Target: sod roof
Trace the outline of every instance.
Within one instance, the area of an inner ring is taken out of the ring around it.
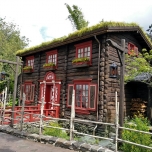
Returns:
[[[102,22],[93,26],[85,28],[82,29],[69,34],[68,36],[65,36],[58,38],[53,39],[52,41],[44,42],[39,45],[22,50],[18,50],[16,53],[17,56],[24,56],[32,54],[37,52],[44,51],[44,50],[53,48],[59,46],[63,45],[80,40],[91,37],[95,35],[98,35],[110,32],[123,32],[127,31],[131,32],[136,31],[136,33],[138,33],[148,48],[152,49],[152,43],[148,36],[147,35],[138,24],[134,23],[117,22],[113,22],[109,21],[111,22]]]

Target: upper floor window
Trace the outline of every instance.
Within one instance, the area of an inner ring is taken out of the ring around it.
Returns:
[[[53,63],[56,67],[57,65],[57,50],[52,51],[48,52],[46,54],[46,63]]]
[[[92,41],[89,41],[75,45],[76,49],[76,58],[83,58],[87,57],[89,60],[90,64],[91,64],[92,50]]]
[[[68,99],[67,106],[70,107],[72,103],[72,94],[74,89],[75,91],[75,106],[76,112],[89,114],[90,109],[92,111],[96,110],[96,106],[97,90],[97,85],[90,82],[86,80],[78,80],[80,81],[76,80],[78,81],[74,81],[74,84],[69,84],[68,87]]]
[[[128,45],[128,54],[132,56],[138,56],[138,49],[134,44],[129,42]]]
[[[34,68],[34,56],[29,56],[31,57],[27,57],[26,60],[26,66],[31,66],[33,70]]]

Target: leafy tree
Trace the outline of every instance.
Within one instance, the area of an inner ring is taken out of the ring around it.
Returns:
[[[126,69],[125,80],[126,82],[131,80],[137,75],[144,72],[146,73],[149,72],[147,73],[152,73],[151,60],[152,62],[152,50],[148,52],[146,49],[142,49],[142,54],[139,54],[138,57],[129,55],[126,55],[125,60],[126,65]]]
[[[21,36],[20,33],[20,31],[17,25],[11,22],[6,22],[5,18],[0,18],[0,59],[8,60],[12,61],[16,61],[16,57],[15,53],[16,51],[24,48],[28,45],[29,41],[25,36]],[[13,73],[11,68],[10,67],[7,63],[1,63],[0,61],[0,72],[3,71],[10,74],[10,78],[13,80],[14,73]],[[4,85],[1,81],[0,85]]]
[[[147,34],[150,38],[152,41],[152,24],[148,26],[150,27],[146,30],[150,33]]]
[[[69,20],[71,21],[73,28],[79,30],[83,28],[88,26],[89,22],[84,19],[84,16],[80,8],[77,7],[79,6],[73,5],[72,8],[67,4],[65,3],[66,6],[68,10],[70,15],[68,17]]]

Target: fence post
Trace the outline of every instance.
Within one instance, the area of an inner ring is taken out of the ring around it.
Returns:
[[[40,120],[40,124],[39,135],[43,134],[42,133],[42,129],[43,117],[44,103],[45,105],[44,98],[43,96],[42,98],[41,107]]]
[[[5,111],[6,105],[7,91],[7,86],[3,92],[3,102],[2,100],[3,104],[2,117],[2,126],[5,119]]]
[[[24,111],[25,102],[26,96],[24,92],[23,94],[23,99],[22,104],[21,115],[20,128],[21,132],[23,129],[23,125]]]
[[[71,113],[70,126],[70,141],[73,140],[74,136],[73,137],[74,125],[75,111],[75,91],[73,88],[72,100],[71,109]]]
[[[115,152],[117,152],[118,148],[118,140],[119,126],[119,121],[118,123],[119,117],[119,102],[117,102],[117,92],[115,92],[115,104],[116,114],[116,118],[115,122],[116,130],[115,143]]]

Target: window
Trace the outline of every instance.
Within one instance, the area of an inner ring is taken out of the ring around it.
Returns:
[[[96,110],[96,105],[97,89],[97,85],[95,84],[90,83],[90,79],[89,81],[83,80],[85,81],[79,80],[78,81],[74,81],[74,84],[69,84],[68,87],[68,99],[67,106],[70,107],[72,103],[72,98],[73,88],[75,91],[75,106],[76,112],[84,113],[89,114],[89,111],[93,111]]]
[[[26,60],[26,66],[31,66],[34,70],[34,56],[29,56],[31,57],[27,57]]]
[[[46,59],[46,63],[54,63],[57,68],[57,50],[52,50],[54,51],[47,52],[46,55],[47,56]]]
[[[76,58],[79,58],[88,57],[90,61],[90,65],[91,64],[92,50],[92,41],[87,41],[89,42],[86,42],[75,45],[76,49]]]
[[[138,48],[132,43],[128,43],[128,54],[134,56],[138,56]]]
[[[26,103],[30,103],[34,101],[34,94],[35,88],[35,84],[32,84],[32,82],[25,82],[22,86],[21,90],[22,88],[21,92],[22,94],[21,95],[23,98],[23,93],[25,93],[25,98],[26,96],[25,101]]]

